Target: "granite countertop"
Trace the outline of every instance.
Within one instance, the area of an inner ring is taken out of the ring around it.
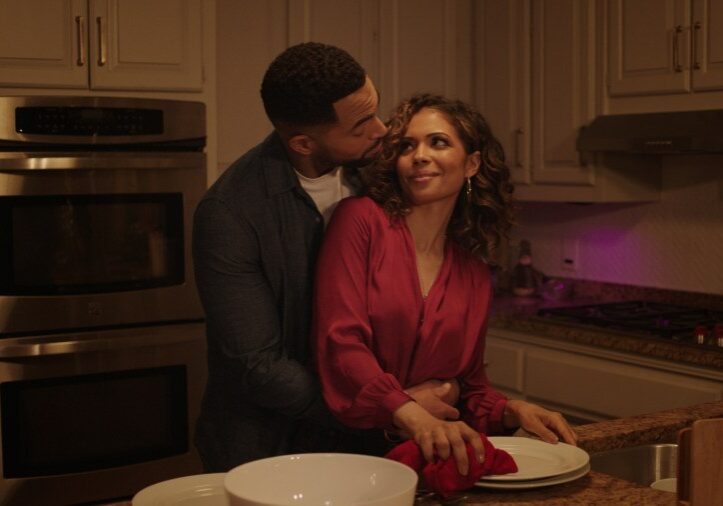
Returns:
[[[460,505],[554,505],[559,506],[601,504],[632,504],[644,506],[676,505],[676,495],[633,483],[602,473],[591,471],[586,476],[570,483],[535,489],[504,491],[475,488],[446,503]],[[626,418],[600,422],[576,427],[579,437],[579,446],[591,453],[646,444],[675,442],[680,429],[690,426],[692,422],[699,419],[723,417],[723,402],[714,402]],[[430,506],[443,505],[443,502],[425,501],[419,505]]]
[[[643,300],[655,302],[662,302],[721,310],[721,297],[702,294],[683,294],[676,292],[652,291],[642,292],[634,287],[621,287],[617,290],[592,291],[588,289],[579,289],[575,295],[566,299],[555,301],[546,301],[539,297],[517,297],[505,294],[497,294],[493,300],[489,329],[499,329],[608,349],[710,369],[723,370],[723,349],[706,345],[689,344],[627,332],[623,332],[591,326],[569,323],[562,323],[536,315],[541,308],[572,306],[629,300]]]
[[[603,504],[632,504],[643,506],[676,505],[676,495],[636,484],[602,473],[591,471],[585,476],[569,483],[536,489],[505,491],[474,488],[444,502],[431,498],[417,500],[417,506],[470,505],[552,505],[561,506]],[[646,444],[675,442],[680,429],[690,426],[692,422],[699,419],[723,417],[723,402],[713,402],[625,418],[594,423],[575,427],[579,435],[579,446],[591,453]],[[130,500],[107,504],[104,506],[131,506]]]

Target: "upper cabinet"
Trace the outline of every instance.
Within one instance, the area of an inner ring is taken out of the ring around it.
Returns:
[[[471,100],[472,92],[472,0],[264,0],[219,0],[218,5],[218,44],[219,93],[218,98],[219,128],[219,172],[244,152],[266,136],[271,127],[262,108],[258,90],[266,68],[276,55],[289,46],[308,41],[328,43],[345,49],[360,62],[372,79],[380,94],[379,116],[385,119],[401,100],[417,92],[433,92]],[[239,54],[243,54],[243,65],[238,64]]]
[[[600,33],[597,15],[598,4],[593,0],[483,0],[476,3],[476,72],[477,104],[503,145],[515,185],[515,195],[519,200],[540,201],[604,202],[655,200],[659,198],[659,171],[649,169],[656,161],[644,160],[635,163],[619,157],[585,158],[576,150],[576,140],[580,130],[602,111],[600,87]]]
[[[467,0],[297,0],[288,3],[289,44],[313,41],[329,43],[346,49],[364,66],[380,92],[380,114],[386,117],[401,100],[419,92],[433,92],[467,99],[471,97],[470,77],[471,31],[471,2]]]
[[[478,107],[492,128],[493,133],[502,144],[513,181],[519,184],[528,184],[532,182],[530,152],[531,125],[530,58],[531,47],[530,16],[530,3],[525,0],[485,0],[477,3],[475,15],[478,28],[475,33],[476,58],[475,65],[476,100]]]
[[[614,0],[609,3],[608,51],[609,57],[609,95],[613,96],[682,93],[723,89],[723,1],[717,0]]]
[[[606,53],[606,112],[612,114],[711,109],[723,109],[723,0],[607,0],[602,3],[607,12],[600,15],[601,25],[605,25],[606,39],[602,43]]]
[[[142,90],[201,91],[203,84],[203,49],[201,0],[50,0],[9,0],[0,2],[0,86],[85,89],[98,90]]]

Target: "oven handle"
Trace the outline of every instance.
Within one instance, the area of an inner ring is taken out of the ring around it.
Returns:
[[[185,325],[173,325],[168,328],[156,328],[135,333],[130,335],[124,332],[113,336],[99,337],[97,333],[92,336],[79,334],[62,339],[46,337],[42,338],[20,338],[4,342],[0,341],[0,359],[7,358],[27,358],[80,353],[100,352],[175,344],[205,339],[204,326],[201,322]]]
[[[129,152],[120,154],[89,156],[73,156],[65,154],[36,156],[20,153],[0,153],[0,171],[53,170],[126,169],[197,169],[205,166],[205,154],[201,152],[163,153],[145,153]]]

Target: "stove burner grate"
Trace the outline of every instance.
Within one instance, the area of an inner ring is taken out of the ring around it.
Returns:
[[[662,303],[639,301],[618,302],[566,307],[545,308],[538,310],[538,316],[549,318],[556,321],[589,325],[623,331],[632,331],[654,337],[686,342],[696,343],[695,329],[702,324],[708,329],[709,335],[708,341],[713,341],[711,334],[716,324],[723,324],[723,311],[710,310]]]

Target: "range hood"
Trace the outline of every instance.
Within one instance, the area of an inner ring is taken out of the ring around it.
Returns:
[[[599,116],[588,125],[582,129],[577,140],[577,149],[581,151],[598,152],[613,152],[647,154],[674,154],[723,153],[723,109],[713,110],[635,114]]]

